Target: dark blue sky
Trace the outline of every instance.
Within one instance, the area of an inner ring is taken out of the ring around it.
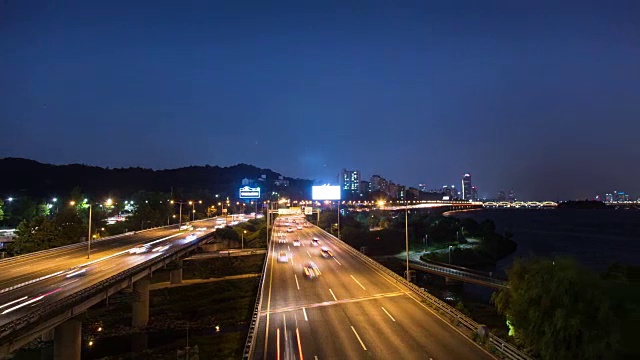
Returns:
[[[367,178],[375,173],[404,184],[428,183],[433,188],[452,183],[458,185],[463,172],[471,172],[481,195],[493,195],[497,190],[513,188],[523,198],[582,198],[606,191],[623,190],[640,196],[640,33],[640,1],[529,1],[356,1],[278,2],[248,1],[85,1],[4,1],[0,2],[0,156],[26,157],[57,164],[76,162],[112,167],[135,166],[166,168],[196,164],[231,165],[240,162],[271,168],[287,175],[331,181],[342,167],[360,169]]]

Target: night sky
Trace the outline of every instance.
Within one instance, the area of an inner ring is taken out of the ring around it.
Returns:
[[[430,189],[460,182],[461,175],[469,171],[482,196],[495,196],[496,191],[514,189],[520,198],[545,200],[592,197],[596,194],[620,189],[640,197],[640,1],[475,1],[197,1],[68,1],[0,0],[0,156],[24,157],[55,164],[77,163],[114,167],[141,166],[159,169],[204,164],[227,166],[242,162],[273,169],[286,175],[334,182],[341,168],[360,169],[366,179],[375,173],[405,185],[429,184]]]

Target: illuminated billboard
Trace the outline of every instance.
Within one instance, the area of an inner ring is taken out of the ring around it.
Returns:
[[[240,198],[243,199],[251,199],[260,198],[260,189],[259,187],[253,188],[248,187],[250,186],[247,186],[240,188],[239,193]]]
[[[312,200],[341,200],[341,193],[340,186],[330,186],[327,185],[323,186],[312,186]]]

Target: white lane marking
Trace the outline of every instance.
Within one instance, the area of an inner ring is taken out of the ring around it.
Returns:
[[[333,289],[329,289],[330,292],[335,301],[337,301],[337,299],[335,295],[332,290]]]
[[[314,355],[314,360],[318,360],[318,357]]]
[[[333,258],[339,265],[343,265],[334,257]]]
[[[295,273],[294,275],[296,283],[297,289],[300,290],[299,283],[297,277],[297,276]]]
[[[353,280],[364,290],[366,290],[366,288],[352,275],[350,275]]]
[[[358,334],[353,326],[351,326],[352,331],[353,331],[356,336],[362,347],[365,351],[367,350],[366,346],[364,344]]]
[[[381,307],[384,312],[390,317],[392,321],[396,322],[396,321],[390,313],[383,307]]]
[[[311,256],[308,250],[307,249],[307,253],[310,258],[311,258]]]
[[[308,321],[307,312],[306,314],[306,310],[304,307],[302,308],[305,320],[306,321]]]
[[[291,250],[290,251],[290,246],[287,246],[288,248],[289,253]]]

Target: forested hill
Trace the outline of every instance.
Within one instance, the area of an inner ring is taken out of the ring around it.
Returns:
[[[156,170],[141,168],[105,168],[78,164],[62,165],[43,164],[33,160],[18,158],[1,158],[0,167],[3,171],[0,177],[0,196],[15,196],[46,197],[68,195],[74,187],[79,187],[85,193],[93,195],[110,195],[129,196],[139,191],[148,191],[169,193],[173,186],[174,193],[184,197],[193,198],[207,194],[236,197],[243,178],[257,179],[266,174],[267,181],[259,183],[263,193],[267,191],[277,191],[285,195],[299,198],[308,196],[313,181],[283,177],[290,182],[288,186],[279,186],[273,182],[283,175],[268,169],[261,169],[251,165],[241,164],[228,167],[210,166],[193,166],[174,169]]]

